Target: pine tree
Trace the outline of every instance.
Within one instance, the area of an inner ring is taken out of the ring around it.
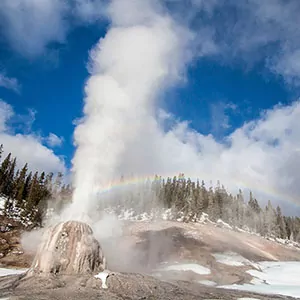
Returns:
[[[45,184],[46,183],[46,179],[45,172],[42,172],[38,179],[37,191],[35,192],[37,193],[36,198],[35,205],[36,209],[35,213],[32,218],[33,223],[41,226],[43,218],[46,211],[47,206],[47,202],[46,202],[50,196],[50,193]]]
[[[37,205],[39,194],[39,189],[38,176],[38,172],[35,172],[35,173],[31,181],[30,187],[27,199],[26,200],[26,213],[28,214],[32,214],[33,212],[34,207]]]
[[[25,198],[25,188],[26,176],[28,168],[27,162],[21,170],[17,179],[16,180],[16,184],[14,196],[16,200],[16,205],[22,209],[24,204],[23,201]]]
[[[277,229],[276,236],[281,238],[283,239],[287,238],[287,233],[286,226],[283,215],[282,214],[281,210],[279,206],[277,206],[276,211],[276,225]]]
[[[17,158],[14,158],[9,167],[9,170],[7,176],[7,180],[6,189],[4,193],[10,198],[11,198],[15,195],[13,195],[14,190],[14,186],[15,180],[14,182],[15,177],[16,159]]]
[[[13,207],[13,201],[12,196],[13,198],[14,184],[14,179],[16,163],[16,158],[14,158],[13,161],[9,161],[7,169],[4,175],[6,177],[3,180],[1,190],[2,188],[2,193],[7,196],[6,200],[4,204],[4,210],[6,214],[10,213],[12,211]]]
[[[26,199],[27,202],[28,198],[30,190],[32,179],[32,172],[29,172],[29,173],[26,178],[24,188],[23,199]]]
[[[5,194],[6,187],[8,183],[8,174],[10,169],[11,161],[11,153],[9,153],[2,163],[0,169],[0,194]]]
[[[45,186],[48,190],[51,195],[52,193],[52,185],[53,175],[55,175],[51,172],[47,174],[45,181]]]
[[[1,144],[0,147],[0,160],[1,160],[3,152],[3,144]]]

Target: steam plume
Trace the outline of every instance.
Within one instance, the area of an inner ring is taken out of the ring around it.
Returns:
[[[75,142],[77,149],[73,161],[74,184],[75,188],[72,206],[70,210],[75,216],[88,213],[97,198],[97,192],[107,187],[111,181],[120,177],[119,171],[122,164],[123,156],[129,146],[142,134],[144,126],[153,122],[155,110],[155,102],[162,89],[180,77],[180,73],[184,64],[185,51],[190,38],[191,34],[175,24],[171,18],[165,13],[156,1],[140,1],[116,0],[111,2],[108,12],[112,24],[105,37],[101,39],[91,52],[89,70],[91,75],[86,84],[85,91],[84,117],[75,129]]]

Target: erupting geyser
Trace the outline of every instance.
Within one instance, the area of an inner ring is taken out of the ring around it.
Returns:
[[[60,223],[52,227],[47,230],[40,245],[35,258],[30,269],[27,274],[28,276],[35,275],[59,274],[63,275],[92,274],[98,272],[102,272],[106,267],[106,261],[99,243],[93,236],[93,232],[89,225],[76,221],[69,221]]]

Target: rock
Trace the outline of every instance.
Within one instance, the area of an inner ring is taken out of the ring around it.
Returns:
[[[102,272],[106,267],[106,262],[100,246],[97,240],[93,236],[93,232],[89,225],[76,221],[61,222],[55,226],[48,229],[45,233],[34,260],[26,276],[39,275],[59,274],[63,275],[92,274]]]
[[[3,245],[8,243],[6,239],[0,238],[0,245]]]

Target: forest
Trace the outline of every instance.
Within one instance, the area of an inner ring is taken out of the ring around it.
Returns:
[[[63,173],[58,173],[55,178],[53,173],[46,174],[45,172],[31,172],[27,162],[21,169],[17,169],[17,158],[10,153],[2,160],[3,146],[1,143],[0,148],[0,157],[1,161],[0,172],[0,195],[5,199],[3,211],[6,216],[19,219],[28,224],[35,226],[41,226],[48,206],[48,202],[52,199],[59,199],[61,203],[66,198],[70,198],[71,190],[70,186],[63,184]]]
[[[124,185],[124,188],[102,197],[102,201],[99,201],[99,210],[109,207],[114,207],[117,211],[121,209],[133,209],[138,213],[148,212],[158,207],[162,209],[171,209],[174,214],[174,220],[183,215],[183,222],[194,222],[199,219],[202,213],[207,213],[212,221],[222,220],[232,226],[257,233],[264,236],[288,239],[300,242],[300,217],[283,216],[280,206],[274,207],[270,200],[264,208],[259,205],[260,201],[251,193],[245,197],[240,189],[235,195],[230,193],[218,182],[215,187],[211,186],[207,187],[204,181],[197,180],[193,181],[181,174],[172,178],[163,178],[156,175],[153,179],[148,179],[134,187]],[[2,160],[3,145],[0,145],[0,195],[5,198],[3,211],[6,216],[13,217],[17,216],[23,220],[27,220],[33,226],[42,226],[49,203],[58,211],[71,201],[72,187],[63,183],[63,174],[59,173],[54,177],[53,173],[37,172],[33,173],[26,163],[21,169],[17,169],[17,158],[10,153]],[[120,183],[124,182],[125,178],[121,176]]]

